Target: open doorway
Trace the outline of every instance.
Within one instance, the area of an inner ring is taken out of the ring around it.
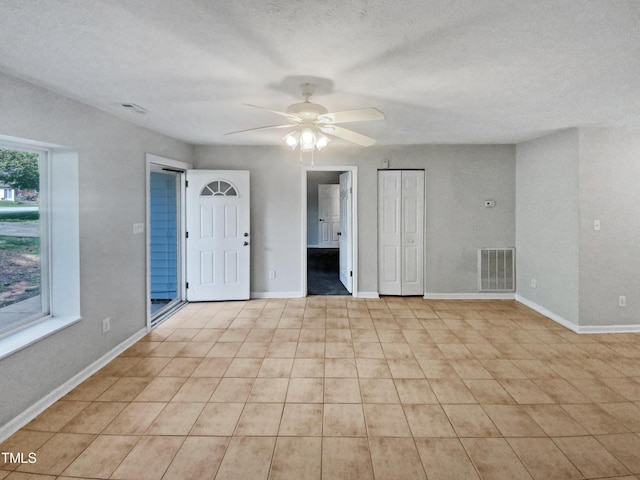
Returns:
[[[350,295],[355,289],[357,275],[355,269],[356,250],[353,246],[357,245],[355,218],[355,167],[316,167],[304,171],[303,185],[306,201],[303,225],[307,235],[303,235],[304,245],[304,274],[303,282],[307,287],[303,290],[309,295]]]
[[[152,155],[147,153],[147,276],[147,296],[148,326],[152,328],[185,304],[186,299],[185,286],[185,225],[184,221],[185,189],[185,172],[192,165]]]

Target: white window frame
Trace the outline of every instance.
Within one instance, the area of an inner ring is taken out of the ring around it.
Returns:
[[[40,181],[40,219],[41,285],[42,313],[27,318],[14,328],[0,334],[0,360],[80,320],[79,236],[79,219],[78,176],[77,154],[69,149],[27,140],[18,139],[0,135],[0,148],[37,153],[40,157],[39,167]],[[54,251],[58,252],[55,257],[50,253]]]

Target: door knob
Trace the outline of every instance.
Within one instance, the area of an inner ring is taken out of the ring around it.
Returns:
[[[249,235],[246,231],[244,234],[244,237],[248,237]]]
[[[246,240],[243,244],[244,246],[248,246],[249,244],[248,240],[247,242]]]
[[[341,232],[337,232],[337,235],[340,236],[341,236]]]

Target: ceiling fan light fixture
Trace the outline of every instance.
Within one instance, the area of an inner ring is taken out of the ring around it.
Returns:
[[[225,135],[248,132],[256,130],[277,129],[289,129],[289,132],[281,139],[293,150],[299,149],[301,162],[304,153],[310,153],[313,166],[313,154],[316,149],[320,151],[326,148],[331,141],[329,135],[365,147],[375,144],[375,139],[343,127],[339,124],[346,123],[380,120],[385,118],[384,113],[374,107],[360,108],[334,112],[328,112],[327,108],[322,105],[311,102],[309,99],[314,92],[315,85],[308,83],[303,83],[300,88],[305,101],[289,105],[285,111],[279,111],[255,105],[247,104],[246,105],[268,111],[286,118],[288,123],[284,123],[247,129],[226,133]]]
[[[295,150],[300,140],[300,132],[297,130],[287,134],[283,139],[288,146],[292,148],[292,150]]]
[[[316,147],[319,151],[326,147],[329,144],[330,140],[327,136],[320,132],[318,132],[316,140]]]
[[[300,138],[299,142],[300,144],[300,148],[302,152],[309,152],[313,151],[316,145],[316,135],[313,129],[309,127],[304,127],[300,133]]]

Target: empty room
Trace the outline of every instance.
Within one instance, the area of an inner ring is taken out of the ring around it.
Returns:
[[[5,0],[0,23],[0,480],[449,479],[640,479],[640,4],[634,0],[454,0],[256,1]]]

